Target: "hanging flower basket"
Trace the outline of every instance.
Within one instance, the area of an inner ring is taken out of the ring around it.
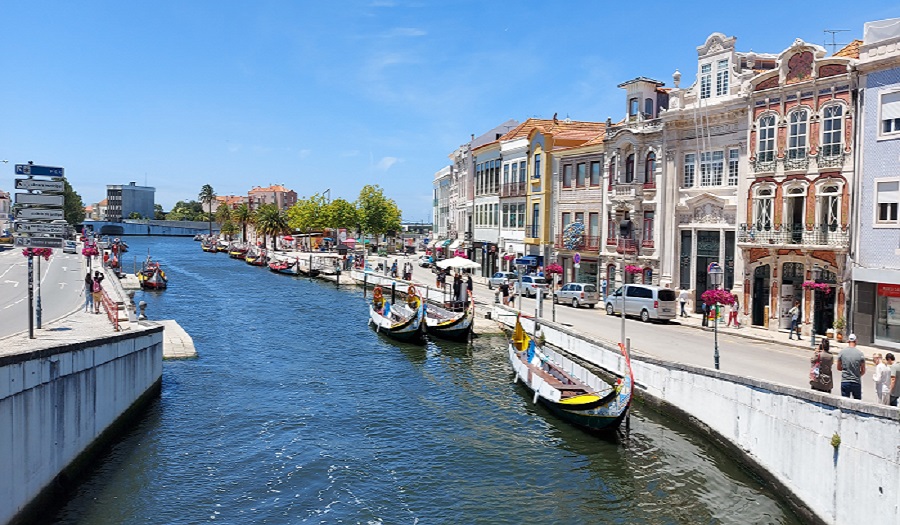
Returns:
[[[27,248],[22,251],[24,257],[42,257],[46,260],[49,260],[50,256],[53,254],[53,250],[50,248]]]
[[[516,256],[513,254],[507,254],[503,256],[503,260],[508,261],[515,259]]]
[[[82,251],[82,255],[87,256],[95,256],[99,255],[99,252],[96,246],[97,245],[85,245]]]
[[[633,265],[626,265],[625,268],[625,272],[629,274],[638,274],[642,273],[643,269],[639,266]]]
[[[706,290],[701,296],[701,300],[706,304],[711,306],[716,304],[725,305],[730,305],[734,303],[736,299],[734,295],[727,291],[719,289],[715,289],[711,290]]]
[[[544,272],[552,275],[555,274],[560,274],[564,271],[563,270],[562,266],[556,263],[552,263],[548,265],[547,265]]]
[[[812,281],[805,281],[802,285],[804,289],[812,289],[812,290],[824,292],[825,294],[829,294],[831,292],[831,288],[828,284],[824,283],[819,283]]]

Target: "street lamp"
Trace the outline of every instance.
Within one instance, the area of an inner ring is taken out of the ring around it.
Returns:
[[[709,280],[716,291],[723,282],[724,270],[720,267],[718,263],[714,262],[708,266],[708,272]],[[715,369],[719,371],[719,352],[717,335],[718,317],[718,301],[715,305],[714,324],[714,359]]]
[[[811,277],[813,282],[816,283],[821,279],[822,275],[822,268],[817,264],[811,268]],[[811,325],[811,348],[815,349],[816,345],[815,340],[816,333],[815,312],[815,306],[813,312],[813,317]],[[813,289],[813,293],[814,303],[815,305],[815,289]]]

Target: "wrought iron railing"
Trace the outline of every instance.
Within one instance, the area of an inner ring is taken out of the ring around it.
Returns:
[[[595,251],[599,250],[601,240],[601,236],[595,236],[583,235],[573,244],[570,242],[568,246],[565,241],[565,234],[558,234],[555,239],[554,246],[556,249],[560,249],[578,251]]]
[[[845,156],[843,151],[834,152],[833,149],[826,146],[818,152],[817,163],[819,168],[843,167],[845,160]]]
[[[774,172],[777,164],[776,159],[771,152],[765,152],[758,155],[755,159],[751,159],[754,172],[758,173],[767,172]]]
[[[526,193],[526,184],[523,180],[522,182],[515,182],[503,184],[501,188],[501,197],[513,197],[524,196]]]
[[[774,245],[803,245],[826,246],[844,248],[849,247],[849,231],[847,227],[830,224],[811,225],[795,224],[775,224],[769,225],[744,223],[740,225],[738,233],[738,242],[747,244]]]
[[[645,239],[641,241],[641,246],[645,248],[654,248],[654,240],[650,239]]]
[[[809,163],[809,158],[806,154],[801,156],[793,157],[788,156],[783,159],[784,169],[786,171],[795,171],[804,170],[808,169]]]
[[[618,253],[635,254],[637,251],[637,242],[633,239],[618,239],[616,252]]]
[[[540,238],[540,225],[532,224],[525,224],[525,236],[529,238]]]

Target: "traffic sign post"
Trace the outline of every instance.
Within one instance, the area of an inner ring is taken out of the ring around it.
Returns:
[[[15,204],[20,205],[32,205],[45,206],[62,207],[64,204],[64,195],[24,193],[17,193],[15,196]]]
[[[64,182],[61,180],[44,180],[30,178],[32,179],[15,179],[15,189],[20,190],[52,192],[56,192],[60,193],[64,192]]]
[[[60,220],[64,219],[64,211],[61,209],[37,208],[22,208],[17,210],[15,216],[17,220],[25,219],[26,220],[43,220],[45,221]]]
[[[60,167],[54,167],[38,165],[34,165],[29,163],[30,164],[15,164],[15,174],[18,175],[42,176],[59,177],[64,177],[64,168]]]
[[[15,237],[15,247],[32,248],[62,248],[64,239],[52,237]]]
[[[41,233],[55,235],[64,235],[66,232],[66,225],[62,224],[55,224],[35,222],[15,222],[15,231],[19,233],[32,233],[30,234]]]
[[[33,292],[33,257],[29,256],[27,264],[28,286],[28,315],[29,337],[30,339],[34,339],[34,334],[33,303],[34,299]]]

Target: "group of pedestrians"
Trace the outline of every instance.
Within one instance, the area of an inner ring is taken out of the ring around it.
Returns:
[[[99,271],[94,271],[93,277],[90,271],[86,273],[84,281],[84,288],[83,292],[85,296],[85,302],[84,311],[89,313],[92,309],[94,314],[100,314],[100,306],[102,302],[102,297],[103,289],[102,282],[105,276]]]
[[[811,360],[810,385],[814,390],[831,393],[833,386],[832,366],[836,362],[837,370],[841,372],[841,396],[861,400],[862,396],[862,378],[866,373],[866,363],[865,356],[857,347],[857,336],[851,333],[848,338],[848,346],[841,350],[836,356],[831,352],[829,339],[823,338]],[[873,376],[877,402],[896,407],[900,396],[900,363],[895,362],[895,356],[891,353],[887,353],[883,363],[881,354],[877,353],[872,356],[876,367]]]

